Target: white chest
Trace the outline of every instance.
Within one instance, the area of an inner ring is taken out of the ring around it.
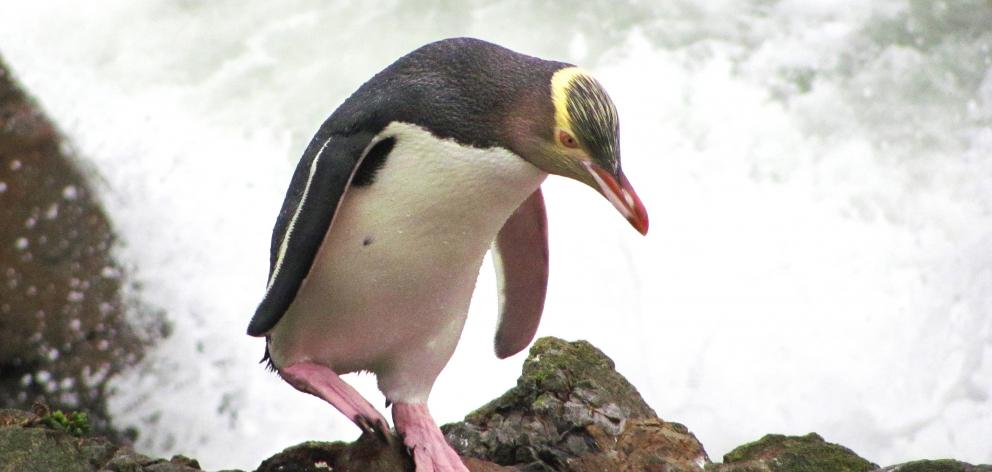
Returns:
[[[292,306],[273,332],[273,354],[277,361],[316,359],[344,370],[375,369],[384,356],[411,355],[429,345],[445,363],[459,337],[482,258],[499,229],[513,211],[539,186],[547,174],[507,150],[467,148],[449,140],[439,140],[425,130],[410,124],[392,123],[379,136],[396,138],[396,143],[371,186],[351,188],[345,196],[308,277]]]
[[[392,123],[380,135],[395,137],[396,144],[371,186],[352,188],[342,204],[329,237],[334,249],[356,242],[366,243],[371,252],[403,258],[416,252],[421,256],[409,259],[410,265],[424,260],[424,254],[451,258],[487,247],[503,223],[522,201],[540,185],[547,175],[521,158],[502,148],[479,149],[460,145],[451,140],[440,140],[421,128],[409,124]],[[349,254],[336,254],[345,258]]]

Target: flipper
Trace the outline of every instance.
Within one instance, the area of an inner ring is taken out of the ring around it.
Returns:
[[[524,349],[532,340],[539,324],[544,305],[547,288],[548,268],[547,222],[544,200],[539,188],[526,199],[504,225],[497,236],[493,248],[493,258],[497,272],[497,281],[499,289],[500,311],[495,341],[495,353],[500,358],[506,358]]]
[[[269,279],[266,294],[256,310],[247,331],[250,336],[262,336],[274,327],[291,304],[309,272],[315,257],[332,223],[339,204],[375,137],[375,133],[358,131],[350,134],[317,133],[298,164],[274,228],[271,247]]]

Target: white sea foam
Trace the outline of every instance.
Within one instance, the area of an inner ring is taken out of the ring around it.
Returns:
[[[333,4],[329,2],[103,2],[82,8],[75,2],[0,2],[0,52],[100,174],[102,197],[122,238],[120,254],[141,286],[143,300],[166,311],[175,330],[140,367],[117,381],[112,406],[119,422],[142,430],[138,447],[154,454],[194,454],[207,468],[254,467],[259,460],[299,440],[353,438],[358,430],[321,402],[297,393],[256,364],[263,344],[242,334],[266,280],[269,231],[297,158],[319,122],[359,84],[401,54],[435,38],[474,35],[529,53],[581,63],[607,85],[621,113],[624,166],[652,217],[651,235],[642,239],[597,194],[578,184],[551,178],[546,185],[552,235],[552,281],[541,335],[589,339],[608,353],[664,418],[687,423],[717,459],[731,447],[769,432],[821,434],[881,464],[938,455],[992,463],[992,250],[992,9],[986,1],[684,1],[591,5],[478,0],[442,8],[419,2]],[[452,421],[512,385],[522,357],[498,362],[490,352],[496,304],[491,266],[484,269],[461,347],[435,387],[431,407],[440,421]],[[352,380],[377,404],[374,381],[365,377]]]

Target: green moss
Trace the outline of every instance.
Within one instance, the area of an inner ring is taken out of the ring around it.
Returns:
[[[448,439],[464,453],[505,465],[525,465],[536,461],[548,464],[564,464],[566,459],[590,451],[599,438],[618,434],[623,421],[657,417],[631,384],[614,369],[614,362],[587,341],[569,342],[554,338],[541,338],[534,342],[515,386],[496,399],[467,415],[463,423],[443,426],[442,430]]]
[[[704,472],[768,472],[771,470],[767,465],[758,463],[742,463],[732,464],[711,463],[704,465]]]
[[[0,472],[48,472],[52,471],[69,472],[88,472],[94,469],[82,458],[75,439],[70,437],[40,428],[0,427]]]
[[[763,463],[771,472],[819,472],[823,471],[840,472],[862,472],[874,470],[877,466],[858,456],[850,450],[842,446],[826,442],[817,434],[812,433],[802,436],[767,435],[755,442],[738,447],[724,456],[724,463],[729,464],[748,462]]]
[[[50,428],[67,432],[75,436],[86,436],[90,431],[90,426],[87,413],[79,411],[73,412],[68,415],[64,414],[61,410],[57,410],[42,417],[42,422]]]
[[[973,466],[969,464],[955,460],[949,459],[944,459],[940,460],[924,460],[916,461],[900,465],[895,471],[898,472],[974,472],[992,470],[992,467],[984,466]]]

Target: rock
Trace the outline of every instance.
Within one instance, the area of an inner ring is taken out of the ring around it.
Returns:
[[[660,420],[631,384],[614,369],[613,361],[586,341],[568,342],[554,338],[543,338],[534,343],[516,386],[500,397],[467,416],[464,422],[442,426],[447,439],[462,456],[475,458],[526,471],[553,470],[646,470],[701,471],[709,460],[702,446],[685,426]]]
[[[114,237],[107,218],[76,162],[69,155],[56,129],[32,100],[22,91],[0,59],[0,407],[29,408],[35,402],[44,402],[62,409],[86,409],[96,432],[112,433],[104,402],[107,379],[140,357],[143,343],[126,321],[120,267],[110,255]]]
[[[879,470],[878,472],[992,472],[992,465],[974,465],[950,459],[945,459],[941,460],[923,460],[910,462],[886,467]]]
[[[196,460],[178,455],[169,460],[155,459],[136,452],[128,446],[119,446],[102,437],[76,436],[59,427],[50,427],[45,419],[36,413],[10,409],[0,410],[0,472],[193,472],[201,470]],[[48,407],[41,406],[36,411],[48,412]]]
[[[0,409],[0,427],[17,426],[27,426],[37,423],[40,419],[37,414],[25,411],[13,409]]]
[[[724,456],[724,463],[714,465],[707,469],[716,472],[866,472],[876,470],[878,466],[864,459],[845,447],[827,442],[817,434],[811,433],[804,436],[767,435],[755,442],[740,446]]]
[[[399,440],[395,437],[389,442],[367,435],[363,435],[354,443],[310,441],[288,448],[266,460],[260,465],[256,472],[324,472],[331,470],[338,472],[413,472],[414,468],[412,460]],[[503,467],[494,463],[474,458],[466,458],[465,463],[471,472],[515,472],[519,469]]]
[[[541,338],[532,348],[516,387],[466,417],[464,422],[442,426],[448,440],[462,456],[467,467],[474,472],[555,471],[701,471],[709,461],[700,443],[683,425],[660,420],[628,381],[615,371],[613,362],[595,347],[583,341],[569,343],[556,338]],[[257,472],[316,472],[330,467],[333,471],[412,471],[412,463],[398,440],[389,445],[376,438],[363,436],[355,443],[306,443],[290,448],[262,463]]]
[[[413,470],[413,464],[399,440],[388,443],[369,435],[362,435],[355,443],[348,444],[341,442],[320,442],[312,441],[288,448],[263,462],[255,472],[323,472],[330,470],[337,472],[391,472]]]
[[[536,341],[515,388],[469,415],[464,422],[445,425],[443,429],[471,472],[599,471],[652,472],[992,472],[992,465],[975,466],[952,460],[917,461],[881,469],[846,448],[826,442],[814,432],[804,436],[769,435],[725,454],[723,464],[710,463],[703,447],[685,426],[659,419],[624,378],[613,370],[613,362],[594,347],[583,341],[570,343],[549,337]],[[32,412],[0,409],[0,472],[78,471],[83,472],[193,472],[201,470],[196,460],[178,455],[169,460],[152,458],[100,438],[87,437],[81,427],[69,428],[79,417],[73,413],[57,414],[40,405]],[[364,435],[354,442],[308,442],[289,448],[264,461],[256,472],[412,472],[413,463],[399,440]]]

